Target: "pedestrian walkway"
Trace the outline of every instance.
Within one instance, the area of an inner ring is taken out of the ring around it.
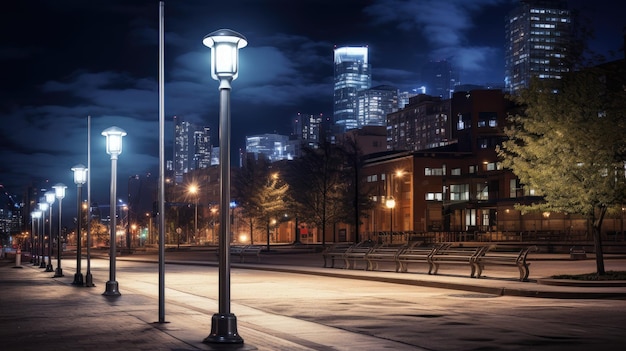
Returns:
[[[175,304],[168,304],[167,323],[156,323],[154,312],[155,300],[141,294],[125,293],[122,299],[103,297],[101,281],[98,289],[71,287],[72,276],[57,278],[26,261],[17,266],[14,261],[0,260],[0,340],[3,350],[178,350],[225,350],[224,345],[208,345],[201,342],[211,332],[197,326],[211,326],[210,316],[203,310],[191,311]],[[531,258],[531,282],[515,281],[516,270],[491,271],[483,279],[468,278],[466,270],[450,267],[438,275],[410,272],[349,270],[338,268],[322,268],[323,261],[319,253],[270,252],[263,255],[258,263],[232,263],[232,269],[251,269],[317,275],[470,291],[487,294],[534,297],[587,299],[594,298],[626,298],[626,286],[569,286],[541,284],[542,280],[555,274],[573,274],[594,272],[595,260],[569,261],[565,255],[536,255]],[[245,344],[239,346],[238,350],[395,350],[416,349],[397,342],[351,332],[293,318],[266,313],[239,305],[237,311],[240,321],[238,327],[240,334],[245,335]],[[166,264],[218,265],[213,253],[206,252],[198,254],[202,259],[187,260],[188,254],[167,252]],[[626,270],[626,259],[621,256],[605,260],[606,270]],[[118,256],[118,260],[157,262],[159,258],[153,254]],[[186,302],[217,311],[217,306],[207,306],[206,298],[185,296]],[[101,265],[107,261],[97,260]]]

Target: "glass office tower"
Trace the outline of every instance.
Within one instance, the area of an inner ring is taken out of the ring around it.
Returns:
[[[368,60],[368,46],[362,46],[360,47],[342,47],[334,49],[334,121],[336,126],[344,131],[346,130],[358,128],[357,112],[357,92],[365,89],[369,89],[371,85],[371,70]]]

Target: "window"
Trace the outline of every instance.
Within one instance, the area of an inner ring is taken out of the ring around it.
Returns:
[[[509,183],[509,197],[512,198],[516,198],[517,196],[518,180],[516,179],[511,179]]]
[[[451,175],[461,175],[461,169],[459,168],[453,168],[451,171]]]
[[[428,176],[440,176],[445,175],[445,167],[441,168],[430,168],[426,167],[425,170],[425,175]]]
[[[476,199],[479,200],[488,200],[489,198],[488,184],[476,184]]]
[[[441,201],[443,200],[443,196],[442,193],[427,193],[425,197],[427,201]]]
[[[496,127],[497,125],[497,113],[495,112],[479,112],[478,117],[478,126],[479,128],[490,127]]]
[[[465,200],[465,201],[469,200],[469,185],[467,184],[460,184],[458,185],[451,185],[450,188],[450,200],[453,201],[461,201]]]

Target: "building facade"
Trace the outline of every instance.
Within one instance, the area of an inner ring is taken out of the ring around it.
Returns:
[[[518,6],[511,11],[505,22],[505,89],[513,93],[528,86],[532,77],[537,77],[541,79],[560,79],[564,73],[569,71],[568,56],[568,47],[572,41],[572,17],[565,1],[551,0],[521,0]]]
[[[368,89],[357,91],[357,128],[361,128],[367,126],[386,126],[387,115],[398,110],[398,102],[399,94],[397,88],[387,85],[381,85]]]
[[[209,166],[211,161],[211,151],[210,128],[206,127],[201,128],[189,122],[178,116],[174,116],[174,151],[173,170],[175,182],[179,183],[183,181],[183,175],[195,169],[199,169]]]

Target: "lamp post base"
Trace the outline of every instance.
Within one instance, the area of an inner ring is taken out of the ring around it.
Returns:
[[[56,268],[55,273],[53,277],[64,277],[63,272],[61,267],[57,267],[57,270]]]
[[[79,273],[75,273],[73,283],[72,281],[72,285],[83,286],[83,277],[82,273],[78,272]]]
[[[92,274],[88,271],[86,274],[85,279],[85,287],[95,287],[95,283],[94,285],[93,280]]]
[[[241,344],[244,342],[237,332],[236,317],[234,314],[214,314],[212,317],[212,327],[211,334],[203,340],[203,343],[212,344],[216,343],[227,344]]]
[[[46,265],[45,258],[44,256],[40,262],[39,267],[40,268],[46,268]]]
[[[53,268],[52,264],[48,264],[47,263],[45,272],[54,272],[54,268]]]
[[[116,281],[107,281],[105,291],[102,295],[109,296],[120,296],[121,294],[118,287],[118,282]]]

